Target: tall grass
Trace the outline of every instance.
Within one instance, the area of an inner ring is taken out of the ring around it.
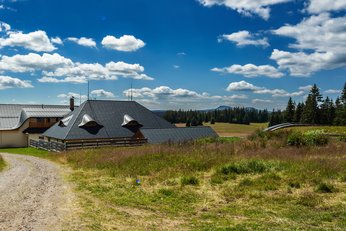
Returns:
[[[234,230],[269,229],[274,226],[278,229],[345,229],[346,207],[343,200],[346,191],[346,143],[335,139],[324,146],[308,146],[296,147],[287,145],[288,132],[283,133],[259,134],[250,140],[244,139],[230,142],[212,141],[201,141],[179,145],[152,145],[130,148],[112,148],[72,151],[59,155],[59,160],[72,166],[75,170],[71,177],[77,185],[85,200],[84,207],[86,211],[83,216],[93,229],[108,229],[113,225],[118,228],[121,223],[124,229],[159,229],[163,227],[170,229],[198,229],[208,230],[229,228]]]

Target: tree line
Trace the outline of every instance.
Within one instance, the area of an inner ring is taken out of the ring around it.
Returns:
[[[308,124],[331,125],[346,125],[346,82],[340,96],[334,101],[328,97],[324,98],[316,84],[313,85],[305,101],[306,102],[300,102],[297,104],[290,98],[289,98],[286,109],[283,111],[277,110],[276,112],[274,109],[270,116],[269,126],[271,126],[282,123],[287,122],[303,123]]]
[[[194,110],[177,110],[179,111],[172,110],[166,111],[163,116],[166,120],[172,123],[184,123],[188,126],[196,126],[203,125],[203,122],[208,123],[214,124],[216,122],[221,122],[241,124],[249,124],[253,122],[261,123],[264,122],[268,122],[269,118],[269,112],[266,110],[260,110],[252,108],[234,107],[235,108],[220,109],[200,111]]]

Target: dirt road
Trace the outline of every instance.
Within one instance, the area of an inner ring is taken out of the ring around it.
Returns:
[[[35,157],[0,153],[9,166],[7,169],[0,173],[0,230],[56,230],[75,229],[70,226],[74,219],[78,219],[76,215],[76,200],[70,186],[62,178],[62,169],[57,165],[47,160],[40,159]]]

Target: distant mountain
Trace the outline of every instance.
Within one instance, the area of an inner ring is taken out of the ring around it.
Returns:
[[[221,106],[220,106],[214,110],[222,110],[232,109],[232,107],[223,105]],[[215,109],[211,109],[213,110]]]

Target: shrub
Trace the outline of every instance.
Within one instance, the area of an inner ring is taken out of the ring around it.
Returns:
[[[300,132],[294,132],[290,134],[289,133],[287,140],[287,144],[291,146],[302,146],[306,145],[306,141],[303,134]]]
[[[237,174],[256,173],[262,173],[268,170],[270,168],[262,161],[257,160],[254,160],[250,161],[245,161],[234,163],[221,167],[220,172],[226,175],[231,174]]]
[[[323,183],[319,183],[317,186],[315,191],[321,193],[332,193],[337,191],[335,187],[332,185],[327,183],[321,182]]]
[[[183,176],[181,179],[181,184],[182,186],[189,185],[198,185],[199,183],[199,181],[197,177],[193,176]]]
[[[287,140],[287,144],[291,146],[304,146],[308,145],[313,146],[323,146],[327,145],[329,140],[327,135],[325,134],[323,130],[312,130],[314,131],[309,131],[304,133],[298,132],[294,132],[289,135],[288,136]]]
[[[346,142],[346,135],[341,135],[343,136],[339,136],[338,139],[338,140],[342,142]]]
[[[305,139],[307,143],[308,144],[314,146],[324,146],[328,144],[328,137],[323,130],[312,130],[314,131],[309,131],[305,133],[304,134]]]

